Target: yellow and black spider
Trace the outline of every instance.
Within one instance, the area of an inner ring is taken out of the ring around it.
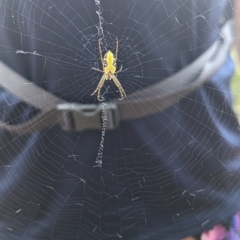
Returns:
[[[122,66],[119,71],[116,72],[116,65],[118,50],[118,40],[116,37],[116,51],[115,56],[109,49],[107,52],[104,56],[103,58],[102,55],[101,44],[101,40],[100,38],[98,44],[99,48],[100,58],[103,66],[103,70],[92,68],[93,69],[100,72],[104,73],[101,79],[100,80],[98,85],[94,92],[90,95],[94,95],[97,91],[97,98],[99,101],[103,101],[104,100],[100,99],[100,92],[103,85],[106,80],[113,80],[113,81],[118,88],[121,96],[122,97],[118,100],[122,100],[125,96],[126,98],[126,94],[119,81],[116,77],[115,74],[121,72],[122,68]]]

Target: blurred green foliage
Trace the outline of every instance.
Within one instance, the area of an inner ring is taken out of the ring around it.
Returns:
[[[231,83],[231,87],[233,98],[233,106],[234,110],[238,117],[240,122],[240,62],[236,60],[238,59],[237,58],[236,52],[233,48],[232,55],[232,56],[235,62],[236,69],[235,74],[232,79]]]

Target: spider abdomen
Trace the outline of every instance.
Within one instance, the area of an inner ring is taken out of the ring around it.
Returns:
[[[104,73],[106,74],[110,73],[114,74],[116,71],[116,60],[114,54],[110,51],[108,51],[104,56],[104,60],[107,64],[104,68]]]

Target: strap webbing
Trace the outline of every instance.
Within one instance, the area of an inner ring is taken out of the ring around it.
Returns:
[[[136,92],[130,95],[122,101],[115,100],[105,106],[108,111],[108,121],[107,130],[113,129],[118,126],[119,121],[123,121],[138,118],[149,116],[165,109],[196,89],[209,79],[222,65],[227,56],[233,39],[232,34],[232,20],[228,20],[221,29],[221,39],[216,40],[208,50],[206,51],[192,63],[185,68],[168,78],[156,84]],[[24,134],[36,131],[41,131],[56,124],[60,124],[65,130],[72,130],[81,131],[85,129],[102,129],[102,124],[101,115],[102,105],[96,104],[85,104],[69,103],[61,99],[26,79],[11,69],[1,61],[0,64],[0,86],[6,89],[19,98],[29,104],[41,110],[41,112],[29,120],[22,124],[12,125],[0,121],[0,127],[19,134]]]
[[[233,34],[232,30],[233,24],[233,20],[228,20],[222,28],[220,34],[221,38],[216,40],[207,51],[206,51],[192,63],[172,76],[156,84],[136,92],[131,95],[127,98],[117,103],[119,110],[120,119],[123,120],[133,119],[139,117],[148,116],[163,110],[170,106],[188,94],[192,92],[208,80],[223,64],[227,56],[233,40]]]

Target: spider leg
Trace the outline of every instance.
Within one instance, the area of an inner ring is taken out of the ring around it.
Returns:
[[[97,71],[102,72],[104,73],[105,72],[101,70],[96,68],[92,67],[92,69]]]
[[[117,62],[118,52],[118,38],[116,36],[116,49],[115,56]]]
[[[97,87],[93,93],[90,95],[94,95],[97,91],[97,98],[99,101],[103,101],[104,100],[100,99],[100,92],[103,85],[106,79],[105,76],[105,75],[104,73],[100,81],[99,82],[98,86]]]
[[[116,72],[114,73],[116,74],[122,71],[123,66],[121,65],[120,69]]]
[[[121,100],[125,98],[126,96],[127,98],[127,96],[121,84],[114,74],[112,74],[111,77],[117,87],[118,87],[121,97],[119,100]]]
[[[101,44],[101,40],[103,39],[99,39],[98,44],[100,57],[102,65],[104,66],[103,61],[102,53]]]

